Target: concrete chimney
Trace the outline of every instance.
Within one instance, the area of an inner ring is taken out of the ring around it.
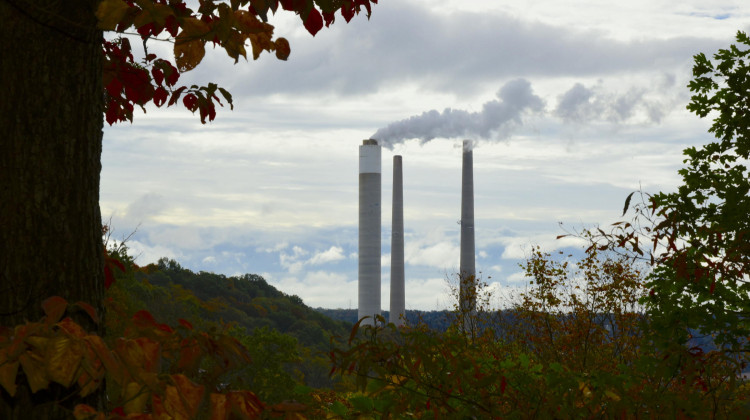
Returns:
[[[460,245],[460,269],[459,273],[460,283],[460,306],[463,313],[474,312],[476,304],[475,279],[476,275],[475,262],[474,196],[473,187],[473,159],[472,142],[464,139],[463,144],[462,182],[461,224]]]
[[[403,209],[403,187],[402,156],[397,155],[393,157],[393,184],[392,207],[391,263],[390,303],[389,322],[399,326],[404,325],[405,307],[405,278],[404,255],[404,232]]]
[[[374,315],[380,315],[381,311],[381,148],[375,139],[364,140],[359,149],[359,235],[358,268],[358,319],[369,316],[361,325],[374,325]]]

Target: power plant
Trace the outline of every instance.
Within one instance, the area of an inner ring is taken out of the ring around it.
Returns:
[[[403,209],[403,187],[402,156],[397,155],[393,157],[393,178],[392,211],[391,254],[391,264],[390,271],[391,275],[390,292],[390,303],[389,322],[399,326],[403,325],[405,314],[405,287],[404,280],[405,276],[404,257],[404,232]]]
[[[359,218],[358,285],[358,319],[369,317],[362,324],[374,325],[374,316],[380,315],[381,311],[381,149],[376,140],[368,139],[359,147]]]
[[[362,322],[363,325],[375,325],[374,317],[381,314],[381,147],[375,139],[366,139],[359,148],[359,218],[358,285],[358,319],[370,317]],[[473,160],[472,141],[463,140],[460,248],[460,289],[459,293],[460,307],[464,314],[474,312],[476,304],[475,285],[476,270],[475,265],[474,199],[473,186]],[[393,157],[393,185],[392,208],[390,311],[389,322],[398,326],[403,325],[405,313],[405,282],[402,156],[397,155]]]

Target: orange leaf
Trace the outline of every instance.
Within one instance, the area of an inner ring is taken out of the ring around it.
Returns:
[[[264,406],[263,404],[254,393],[247,391],[232,391],[227,394],[232,412],[243,418],[258,418],[263,410]]]
[[[184,338],[181,342],[180,351],[180,357],[177,363],[177,367],[180,371],[187,372],[193,371],[196,368],[202,357],[203,353],[196,340],[192,339],[190,340]]]
[[[99,320],[96,309],[91,305],[87,303],[81,301],[74,303],[74,306],[76,306],[85,311],[94,322],[98,324]]]
[[[70,318],[68,317],[57,323],[58,328],[59,327],[69,335],[75,337],[79,338],[83,338],[88,335],[84,329]]]
[[[130,370],[135,372],[142,371],[156,373],[160,370],[161,354],[161,348],[159,343],[144,337],[140,337],[132,340],[117,339],[116,350],[121,359]]]
[[[227,396],[224,394],[211,393],[210,397],[211,415],[210,420],[226,420],[228,417],[229,411]]]
[[[107,347],[101,337],[93,335],[83,338],[88,345],[88,348],[93,351],[97,358],[103,365],[107,372],[112,375],[116,383],[121,384],[124,382],[124,378],[122,374],[118,375],[118,373],[121,373],[120,365],[115,358],[112,353]]]
[[[53,324],[57,322],[61,319],[67,308],[68,304],[66,300],[61,297],[57,296],[53,296],[46,299],[42,302],[42,308],[46,316],[45,322],[49,325]]]
[[[205,387],[201,385],[196,384],[182,374],[170,375],[176,387],[167,386],[167,396],[165,404],[168,408],[172,404],[175,408],[180,407],[179,411],[185,413],[188,419],[195,418],[204,394]],[[178,399],[175,400],[174,396],[170,394],[170,388],[174,388],[177,393],[176,395]]]

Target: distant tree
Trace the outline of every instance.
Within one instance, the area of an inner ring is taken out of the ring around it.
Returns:
[[[133,119],[133,108],[151,103],[157,106],[180,104],[199,115],[202,122],[213,119],[220,96],[232,107],[231,95],[211,82],[206,86],[179,86],[179,75],[196,67],[204,56],[206,42],[221,46],[235,62],[251,50],[254,59],[263,51],[274,51],[280,60],[290,55],[290,46],[284,38],[273,38],[273,26],[266,22],[268,14],[286,11],[299,15],[303,26],[312,34],[334,21],[337,11],[348,21],[364,6],[370,13],[370,0],[256,0],[201,1],[195,11],[183,0],[0,0],[0,38],[0,85],[3,95],[0,101],[0,254],[0,326],[11,326],[42,318],[41,302],[49,295],[59,295],[72,302],[87,301],[99,308],[105,285],[99,202],[103,119],[110,123]],[[4,418],[57,418],[64,415],[56,412],[53,404],[37,404],[32,412],[32,400],[11,400],[4,394],[0,399],[0,413],[12,413]],[[143,41],[145,57],[136,62],[128,38],[104,38],[103,31],[124,34],[134,30]],[[157,39],[174,42],[174,57],[159,57],[147,49],[148,42]]]
[[[646,284],[650,291],[645,301],[651,319],[656,329],[664,332],[664,341],[687,342],[695,330],[713,334],[718,345],[730,352],[750,352],[750,269],[750,148],[750,64],[748,60],[750,40],[744,32],[737,32],[737,44],[721,50],[710,61],[702,52],[694,57],[693,79],[688,86],[694,93],[687,108],[700,117],[714,116],[710,132],[716,136],[716,140],[701,147],[690,147],[684,150],[685,167],[679,170],[682,181],[676,192],[643,195],[641,201],[631,206],[632,193],[626,198],[625,211],[632,209],[635,214],[630,222],[617,222],[610,233],[600,232],[591,246],[629,251],[631,257],[644,259],[654,266]]]

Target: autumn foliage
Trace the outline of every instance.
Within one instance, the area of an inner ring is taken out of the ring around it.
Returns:
[[[268,23],[268,15],[283,11],[297,14],[307,31],[314,36],[322,28],[333,23],[338,11],[347,23],[364,8],[369,18],[374,0],[233,0],[228,3],[202,0],[197,10],[192,10],[183,0],[102,0],[96,13],[101,29],[119,34],[136,35],[128,30],[135,30],[143,45],[143,59],[139,62],[134,57],[130,39],[122,36],[103,40],[103,84],[105,92],[105,119],[110,125],[119,121],[132,121],[134,106],[140,106],[145,111],[145,105],[151,102],[158,107],[180,104],[192,112],[198,111],[202,124],[216,117],[216,105],[223,106],[222,98],[233,108],[232,95],[214,83],[203,86],[194,85],[188,86],[178,84],[181,74],[190,71],[200,64],[204,57],[207,43],[221,47],[236,63],[240,57],[247,59],[248,51],[257,60],[263,51],[274,52],[278,59],[287,60],[291,52],[289,43],[284,37],[274,38],[274,26]],[[148,41],[173,42],[173,61],[168,57],[159,57],[148,50]]]
[[[748,414],[747,391],[738,378],[738,362],[720,352],[677,345],[665,348],[655,346],[649,326],[637,303],[643,293],[643,274],[626,259],[601,255],[592,249],[580,261],[557,259],[536,249],[524,266],[532,283],[508,310],[481,314],[479,333],[475,335],[463,331],[463,322],[457,317],[453,328],[445,333],[437,333],[420,324],[404,328],[357,326],[330,356],[334,372],[352,380],[357,391],[331,410],[342,416],[400,417],[409,412],[409,417],[454,418],[732,418]]]
[[[160,418],[185,419],[198,418],[227,419],[233,416],[240,418],[257,418],[264,409],[264,405],[251,391],[221,391],[218,379],[224,372],[239,368],[250,362],[247,352],[236,339],[224,334],[211,334],[195,331],[189,321],[181,320],[176,328],[157,323],[149,313],[141,311],[131,319],[125,335],[109,340],[86,331],[67,314],[81,310],[94,321],[100,322],[98,315],[91,306],[81,302],[71,305],[60,297],[51,297],[44,301],[45,319],[0,331],[0,384],[12,398],[17,391],[17,378],[21,372],[34,393],[56,384],[81,397],[97,391],[106,380],[106,391],[109,408],[105,413],[85,404],[76,405],[73,412],[76,419]]]

